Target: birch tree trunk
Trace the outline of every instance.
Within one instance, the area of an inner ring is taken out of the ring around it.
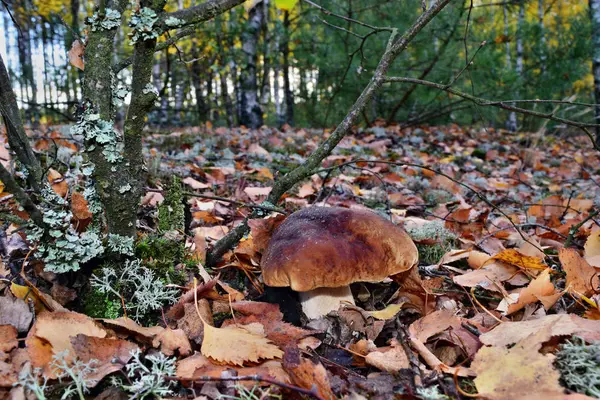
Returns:
[[[600,122],[600,0],[589,0],[589,8],[592,27],[592,70],[594,78],[594,93],[596,106],[595,113],[596,123]],[[596,128],[596,143],[600,145],[600,128]]]
[[[283,71],[285,107],[285,120],[288,125],[293,126],[294,124],[294,97],[290,81],[289,45],[290,25],[289,13],[286,9],[284,13],[284,40],[282,44]]]
[[[259,38],[264,18],[264,8],[261,1],[250,10],[246,28],[242,34],[242,50],[246,59],[246,64],[241,73],[241,97],[240,124],[250,128],[255,129],[263,125],[262,109],[259,102],[258,95],[257,72],[257,51]]]

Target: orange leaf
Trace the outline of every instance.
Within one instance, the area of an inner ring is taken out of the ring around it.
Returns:
[[[566,285],[581,295],[588,296],[593,294],[598,285],[598,276],[596,271],[585,259],[581,257],[575,249],[566,249],[564,248],[559,250],[559,258],[566,273]]]
[[[79,220],[85,220],[93,217],[92,213],[89,210],[87,201],[81,193],[77,192],[73,192],[71,196],[71,204],[73,215]]]
[[[70,63],[75,67],[81,70],[84,70],[84,62],[83,58],[85,50],[85,45],[79,40],[75,40],[72,44],[72,46],[68,53],[68,58]]]
[[[528,256],[521,253],[515,249],[506,249],[497,254],[490,259],[493,260],[499,260],[507,263],[522,269],[545,270],[547,267],[543,262],[541,258],[532,256]]]

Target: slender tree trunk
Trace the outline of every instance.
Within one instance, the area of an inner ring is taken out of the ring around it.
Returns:
[[[294,95],[291,87],[290,78],[289,48],[290,24],[289,13],[286,9],[284,13],[284,39],[282,45],[283,72],[284,88],[284,94],[286,109],[286,123],[292,127],[294,124]]]
[[[208,118],[207,113],[207,109],[204,95],[202,85],[202,81],[201,77],[203,76],[202,60],[198,60],[192,64],[191,71],[191,77],[195,95],[196,99],[196,107],[198,115],[198,123],[205,123]]]
[[[221,89],[222,102],[225,108],[227,125],[231,128],[234,124],[234,110],[229,93],[227,79],[228,81],[228,76],[226,72],[225,49],[223,45],[223,38],[222,25],[220,17],[215,17],[216,31],[216,38],[219,51],[217,59],[219,66],[219,78]]]
[[[516,51],[517,53],[515,69],[516,74],[520,77],[523,66],[523,53],[522,30],[522,25],[524,17],[524,4],[522,1],[519,6],[519,12],[516,36]],[[514,111],[509,114],[509,116],[506,127],[510,132],[516,132],[518,128],[518,122],[516,113]],[[505,31],[505,35],[508,30],[507,14],[506,5],[504,5]],[[507,62],[510,61],[510,49],[508,46],[507,49]],[[515,90],[515,96],[518,97],[518,94]],[[510,69],[510,64],[507,65]],[[507,40],[507,47],[509,44]]]
[[[240,124],[250,128],[255,129],[263,125],[262,109],[258,100],[257,71],[257,50],[260,33],[264,18],[264,9],[261,1],[250,10],[246,27],[242,35],[242,50],[244,54],[246,63],[241,74],[241,115]]]
[[[538,0],[538,17],[540,33],[540,59],[542,74],[544,74],[547,68],[546,63],[546,40],[545,36],[544,13],[544,0]]]
[[[263,65],[260,89],[260,101],[262,108],[268,105],[270,98],[270,72],[272,68],[272,57],[270,49],[272,37],[269,36],[268,26],[270,13],[269,12],[269,8],[270,4],[269,0],[263,0],[263,7],[264,17],[262,25],[263,49]]]
[[[595,109],[596,123],[600,123],[600,0],[589,0],[589,8],[592,27],[592,70],[594,78],[594,93],[596,105],[597,105]],[[596,143],[600,146],[600,128],[596,128]]]

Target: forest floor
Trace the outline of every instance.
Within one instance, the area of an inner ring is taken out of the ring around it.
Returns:
[[[131,275],[128,261],[111,297],[105,266],[93,261],[79,272],[60,275],[44,272],[42,263],[30,256],[30,245],[16,223],[6,224],[1,240],[0,291],[0,396],[51,398],[67,389],[90,398],[192,397],[197,399],[340,398],[403,398],[434,399],[479,397],[494,399],[518,398],[579,399],[600,397],[600,325],[600,216],[600,155],[582,138],[463,128],[455,126],[415,128],[374,127],[345,138],[324,163],[323,170],[289,192],[268,219],[251,223],[252,232],[214,268],[204,268],[206,251],[265,200],[273,182],[297,165],[328,135],[328,131],[309,129],[176,128],[147,134],[144,150],[150,175],[139,215],[136,254],[144,267]],[[347,305],[321,319],[307,322],[299,313],[295,294],[263,286],[260,269],[265,237],[286,214],[313,205],[371,209],[406,229],[420,251],[419,267],[381,283],[361,283],[351,286],[357,306]],[[45,135],[36,134],[35,149],[56,159],[51,175],[53,190],[62,197],[81,190],[82,172],[75,157],[80,148],[63,127],[54,127]],[[147,274],[161,276],[160,288],[168,305],[145,314],[146,291],[157,292]],[[88,205],[71,197],[72,210],[79,227],[89,224]],[[0,192],[1,206],[22,217],[8,193]],[[171,182],[174,175],[181,176],[183,191]],[[107,284],[88,285],[90,274]]]

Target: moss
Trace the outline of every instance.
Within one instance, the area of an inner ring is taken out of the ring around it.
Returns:
[[[478,148],[476,150],[475,148],[471,154],[472,157],[476,157],[481,159],[484,160],[486,159],[486,151]]]
[[[178,177],[174,177],[168,187],[163,203],[159,206],[158,213],[159,229],[163,232],[174,230],[183,231],[185,227],[185,208],[182,184]]]
[[[120,317],[122,314],[122,307],[120,302],[110,298],[108,294],[103,293],[92,287],[84,297],[84,302],[83,306],[85,314],[93,318],[105,318],[114,319]]]
[[[162,280],[166,283],[182,284],[186,282],[186,278],[185,269],[181,270],[176,269],[175,266],[181,263],[185,263],[185,244],[184,240],[173,240],[160,236],[145,236],[138,243],[135,251],[136,257],[142,260],[144,266],[150,269]]]
[[[438,189],[426,189],[423,193],[422,197],[426,204],[436,205],[451,202],[455,199],[453,195],[449,192],[444,190]]]
[[[438,243],[428,245],[430,244],[417,244],[417,250],[418,248],[420,262],[427,265],[437,264],[440,260],[451,248],[450,246],[445,246]]]

